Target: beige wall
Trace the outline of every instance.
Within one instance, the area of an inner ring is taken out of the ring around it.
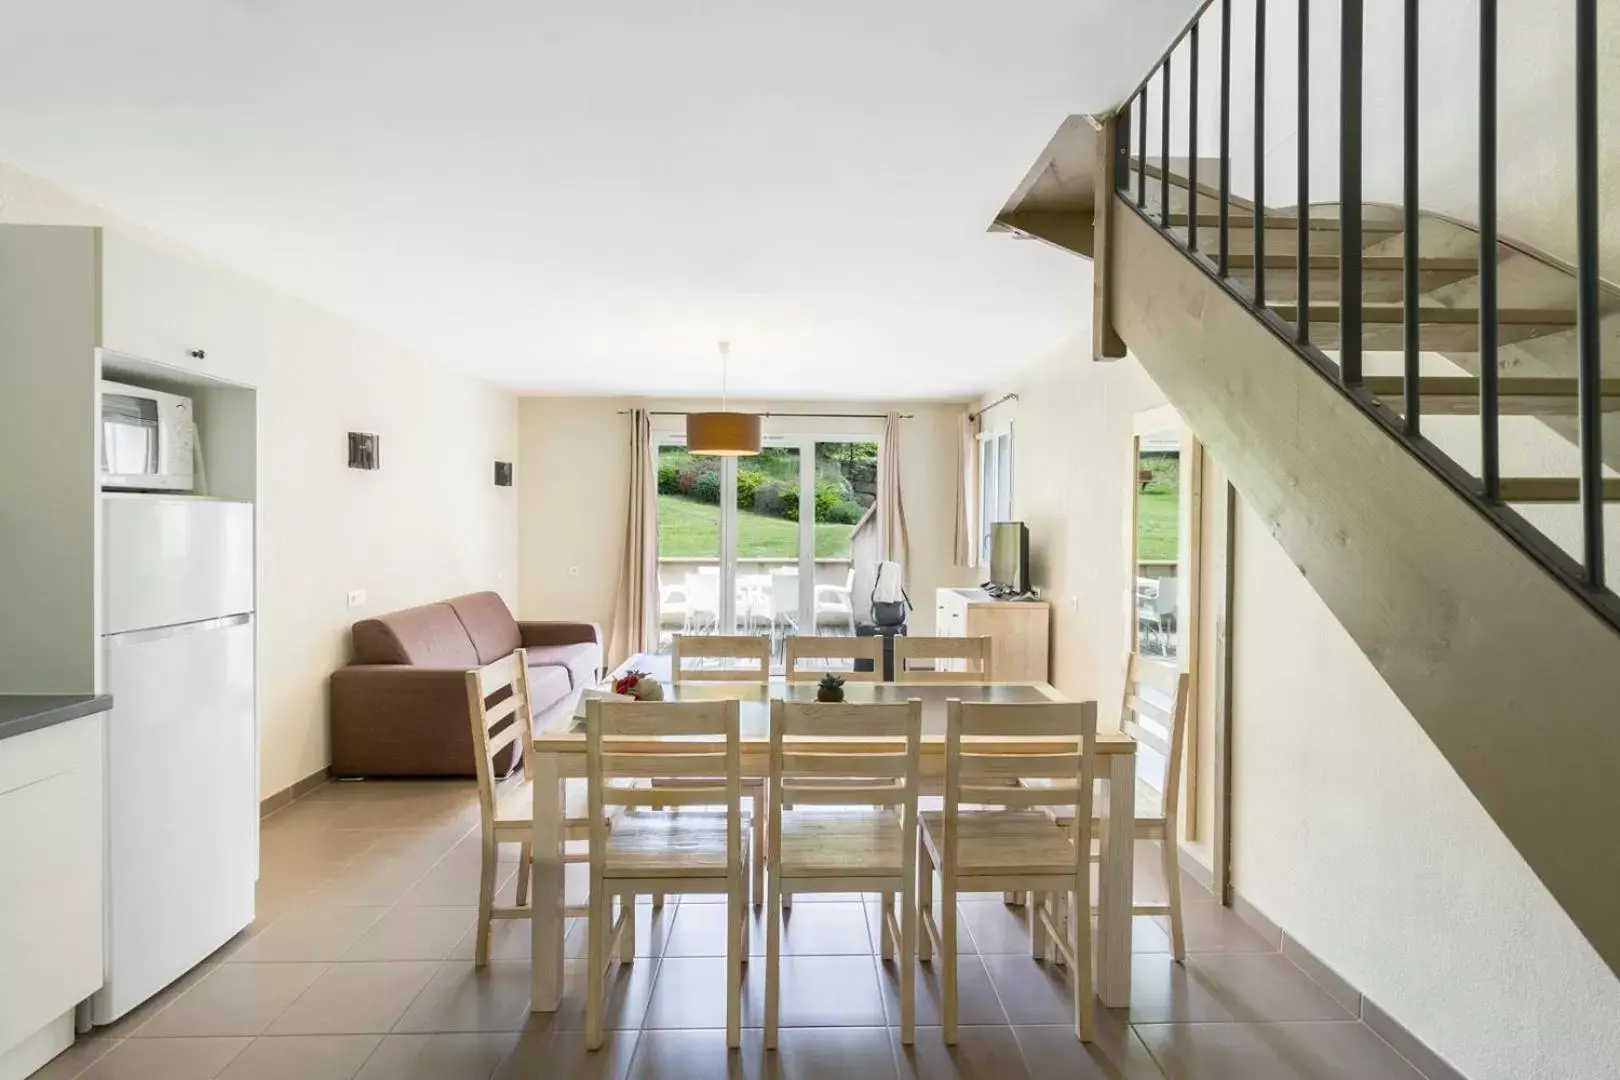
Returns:
[[[522,580],[519,607],[524,618],[586,618],[606,624],[610,622],[622,551],[630,448],[628,418],[617,411],[637,403],[656,409],[687,410],[716,407],[718,403],[689,400],[640,402],[623,397],[526,397],[521,401],[519,474],[523,481],[520,520]],[[975,582],[975,571],[953,567],[954,463],[959,406],[919,403],[888,405],[827,401],[731,402],[732,408],[781,412],[880,413],[892,408],[914,416],[902,424],[901,484],[911,542],[907,587],[916,606],[910,622],[913,633],[932,632],[934,588]],[[777,416],[766,420],[766,433],[835,435],[879,439],[883,421],[806,419]],[[679,417],[653,417],[655,431],[680,431]]]
[[[259,387],[260,476],[259,714],[261,791],[272,794],[328,764],[325,676],[346,659],[349,626],[356,618],[479,588],[497,588],[514,602],[517,594],[517,490],[493,487],[492,461],[516,458],[517,398],[480,381],[456,375],[310,304],[271,292],[221,268],[213,268],[240,288],[254,291],[267,312],[268,358],[262,370],[242,376]],[[0,222],[100,225],[138,235],[146,242],[206,265],[205,261],[46,182],[0,165]],[[347,470],[345,433],[353,429],[380,434],[383,468],[373,473]],[[347,608],[347,593],[358,588],[369,594],[363,607]]]

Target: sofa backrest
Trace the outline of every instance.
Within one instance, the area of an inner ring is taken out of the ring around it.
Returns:
[[[455,609],[448,603],[441,602],[405,609],[354,623],[352,631],[356,664],[402,664],[431,667],[471,669],[484,663]]]
[[[476,651],[479,665],[488,664],[510,654],[523,645],[518,625],[502,597],[494,591],[485,591],[453,598],[447,602],[459,618]]]

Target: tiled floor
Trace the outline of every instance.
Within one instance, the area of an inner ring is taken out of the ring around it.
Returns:
[[[198,969],[117,1024],[100,1030],[36,1074],[38,1080],[452,1080],[599,1078],[703,1080],[710,1078],[1109,1078],[1113,1080],[1420,1080],[1415,1071],[1259,936],[1188,881],[1189,962],[1184,969],[1170,961],[1166,932],[1156,919],[1137,919],[1133,1002],[1130,1010],[1100,1010],[1097,1041],[1085,1048],[1073,1037],[1064,981],[1030,959],[1020,914],[988,896],[961,903],[960,1044],[946,1049],[938,1031],[939,983],[926,965],[919,976],[918,1039],[910,1049],[897,1042],[898,974],[872,957],[876,907],[856,897],[798,901],[784,935],[781,1048],[769,1056],[762,1048],[763,964],[750,965],[743,1050],[728,1057],[724,1044],[723,909],[701,897],[640,912],[636,961],[613,978],[609,1044],[593,1055],[582,1044],[583,935],[571,930],[566,1007],[551,1017],[528,1013],[527,922],[496,923],[495,960],[482,972],[471,965],[478,857],[474,790],[462,783],[329,784],[265,820],[259,921]],[[1141,853],[1141,893],[1153,892],[1151,851]],[[517,864],[503,865],[502,888],[510,893]]]

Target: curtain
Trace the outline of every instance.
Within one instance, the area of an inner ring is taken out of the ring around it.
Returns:
[[[880,558],[885,561],[894,561],[900,564],[904,575],[909,559],[909,536],[905,519],[901,490],[900,439],[900,415],[891,411],[886,417],[879,449],[879,474],[877,499]]]
[[[607,657],[609,669],[615,668],[639,652],[655,652],[658,644],[657,478],[649,412],[639,407],[631,411],[631,456],[625,538]]]
[[[977,451],[978,417],[964,409],[959,418],[958,427],[959,444],[955,462],[956,474],[956,505],[954,547],[954,562],[957,567],[972,567],[977,565],[978,546],[974,531],[974,507]]]

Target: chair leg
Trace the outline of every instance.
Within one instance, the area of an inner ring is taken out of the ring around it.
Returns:
[[[516,895],[516,906],[521,907],[527,907],[531,874],[532,856],[532,843],[528,841],[522,841],[520,849],[519,870],[517,878]]]
[[[901,1005],[900,1029],[902,1045],[912,1045],[915,1040],[915,986],[918,925],[918,910],[915,879],[905,881],[901,901],[900,983]]]
[[[1049,945],[1045,924],[1041,916],[1049,902],[1049,894],[1039,893],[1031,893],[1025,908],[1031,957],[1040,961],[1047,957]]]
[[[1177,850],[1172,827],[1161,840],[1161,848],[1168,895],[1169,916],[1171,932],[1172,956],[1177,963],[1185,963],[1184,930]]]
[[[623,925],[614,949],[619,963],[630,966],[635,960],[637,935],[636,930],[637,904],[635,895],[626,895],[620,898],[624,916]]]
[[[603,1044],[603,1019],[602,1015],[608,922],[612,910],[610,898],[606,895],[605,882],[593,875],[587,913],[587,993],[586,997],[585,1038],[587,1049],[599,1050]],[[634,896],[624,898],[634,905]]]
[[[942,1007],[943,1042],[947,1045],[955,1045],[957,1038],[958,991],[957,982],[957,947],[958,913],[955,881],[948,873],[942,882],[941,897],[943,910],[941,914],[941,949],[943,998]]]
[[[753,845],[751,864],[752,881],[751,886],[752,903],[756,908],[764,903],[766,848],[766,810],[763,783],[754,789],[752,798],[754,803],[752,819]]]
[[[1070,906],[1070,916],[1067,933],[1074,960],[1070,974],[1075,1000],[1077,1037],[1083,1042],[1091,1042],[1094,1034],[1094,998],[1090,908],[1089,867],[1077,879]]]
[[[931,961],[933,948],[932,938],[926,923],[920,918],[923,912],[931,912],[933,905],[933,890],[934,868],[919,829],[917,868],[918,866],[916,908],[921,924],[921,931],[917,940],[918,958],[919,962],[927,963]]]
[[[773,871],[768,880],[768,892],[765,910],[766,924],[766,974],[765,1007],[763,1042],[765,1050],[775,1050],[778,1043],[781,923],[783,916],[781,881],[778,873]]]
[[[497,866],[497,847],[492,836],[485,833],[482,844],[482,858],[477,919],[478,919],[475,955],[475,966],[482,967],[488,964],[489,958],[492,914]]]
[[[745,866],[739,865],[732,871],[732,887],[727,898],[728,932],[726,974],[727,1048],[734,1049],[740,1048],[741,1028],[741,1000],[744,972],[743,963],[746,956],[746,924],[750,913]]]
[[[893,939],[890,926],[890,919],[895,913],[895,898],[893,893],[885,892],[881,894],[880,917],[880,955],[882,960],[893,960],[897,944]]]

